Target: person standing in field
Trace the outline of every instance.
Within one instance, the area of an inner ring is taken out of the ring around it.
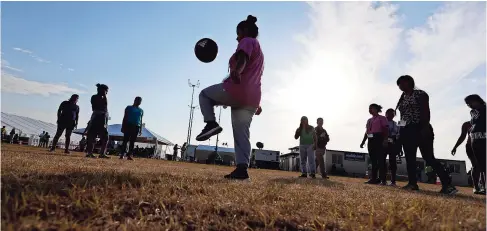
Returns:
[[[93,150],[96,143],[96,138],[99,137],[101,146],[100,151],[99,158],[110,158],[105,154],[108,140],[108,132],[107,128],[108,116],[107,102],[108,86],[101,84],[97,84],[97,93],[91,97],[92,115],[87,127],[85,130],[85,134],[87,135],[87,153],[86,157],[92,158],[96,158],[93,154]]]
[[[315,139],[315,132],[313,126],[309,125],[307,116],[302,116],[299,128],[296,130],[294,138],[296,139],[300,138],[300,147],[299,145],[300,159],[301,171],[302,173],[300,177],[303,178],[307,178],[309,172],[310,178],[316,178],[315,174],[316,170],[314,150],[313,151]]]
[[[416,160],[417,149],[419,148],[422,156],[428,166],[431,166],[440,179],[442,186],[440,193],[450,195],[457,193],[458,191],[451,183],[449,175],[442,166],[439,161],[435,159],[434,152],[434,133],[432,125],[430,123],[430,114],[429,97],[427,93],[421,90],[415,88],[415,83],[413,78],[408,75],[398,77],[397,84],[402,93],[396,107],[400,111],[401,119],[398,124],[400,127],[400,142],[403,146],[406,161],[408,176],[408,184],[402,189],[415,191],[419,190],[415,174],[417,165]]]
[[[68,101],[63,101],[60,105],[58,109],[57,116],[57,130],[52,143],[50,151],[54,152],[59,139],[63,132],[65,132],[65,149],[64,153],[69,155],[69,148],[71,135],[73,130],[77,127],[79,115],[79,107],[77,104],[79,97],[77,94],[73,94]]]
[[[479,184],[480,173],[477,159],[474,154],[473,151],[471,144],[470,133],[471,125],[470,121],[467,121],[462,124],[461,131],[461,133],[458,139],[451,152],[452,156],[456,155],[457,148],[462,144],[465,139],[467,139],[466,146],[465,144],[466,152],[467,156],[471,162],[472,166],[472,168],[470,172],[470,176],[472,180],[474,188],[473,190],[474,194],[483,194],[485,193],[485,189],[481,189],[480,185]]]
[[[39,136],[39,142],[38,147],[43,147],[45,133],[47,132],[43,131]]]
[[[16,133],[15,128],[12,128],[12,129],[9,135],[10,135],[9,138],[9,143],[12,144],[14,140],[14,136]]]
[[[142,101],[142,97],[135,97],[133,105],[126,107],[123,120],[121,132],[125,135],[121,147],[120,159],[123,159],[127,148],[127,142],[129,142],[129,150],[127,154],[127,160],[132,160],[134,145],[138,135],[139,137],[142,133],[142,126],[143,110],[139,107]]]
[[[373,116],[367,120],[366,127],[366,131],[360,147],[362,149],[367,139],[369,144],[367,145],[370,158],[372,165],[372,169],[371,178],[365,183],[372,184],[376,184],[387,185],[386,180],[386,172],[387,172],[385,160],[385,150],[388,144],[388,123],[386,117],[378,114],[381,112],[382,107],[377,104],[371,104],[369,107],[369,113]],[[377,176],[377,172],[379,172],[379,183]]]
[[[386,111],[386,116],[388,123],[388,143],[385,154],[383,156],[385,164],[387,156],[389,156],[389,168],[391,171],[391,181],[390,186],[396,186],[396,180],[397,164],[396,159],[401,152],[402,147],[398,140],[399,140],[399,128],[396,122],[393,120],[395,116],[395,110],[391,108]],[[387,167],[386,172],[387,174]]]
[[[205,141],[222,132],[222,128],[216,121],[214,106],[230,106],[235,149],[236,169],[229,174],[223,177],[227,179],[245,180],[249,179],[248,170],[250,162],[251,147],[250,140],[250,127],[254,115],[258,115],[263,111],[260,106],[261,98],[261,79],[264,69],[264,56],[258,39],[259,29],[256,24],[257,18],[249,14],[246,20],[240,22],[236,28],[238,45],[236,50],[229,60],[229,65],[230,75],[221,83],[210,86],[202,90],[199,96],[199,101],[202,114],[206,125],[201,132],[196,138],[197,141]]]
[[[326,162],[325,164],[326,156],[326,146],[329,141],[330,140],[329,135],[325,129],[323,127],[323,119],[318,117],[317,122],[317,126],[315,129],[315,148],[314,146],[317,167],[319,166],[320,171],[322,178],[326,179],[330,178],[327,176],[326,167]]]
[[[486,119],[487,121],[486,112],[486,102],[478,95],[474,94],[466,97],[465,102],[471,109],[470,113],[471,117],[470,124],[471,124],[470,133],[471,145],[473,154],[477,160],[477,165],[479,169],[480,175],[480,187],[484,190],[479,193],[481,194],[485,194],[486,180]]]

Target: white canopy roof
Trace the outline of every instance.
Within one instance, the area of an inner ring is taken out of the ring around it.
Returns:
[[[173,145],[173,143],[161,136],[156,133],[151,131],[148,129],[144,127],[142,130],[142,135],[137,138],[136,142],[143,143],[155,143],[153,139],[157,139],[158,144],[167,145]],[[123,134],[121,131],[122,124],[111,124],[113,125],[108,125],[108,132],[111,139],[118,140],[123,140]],[[81,128],[73,131],[73,133],[82,135],[84,133],[85,129],[86,128]]]

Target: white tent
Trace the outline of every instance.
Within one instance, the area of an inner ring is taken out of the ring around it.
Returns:
[[[143,127],[141,136],[138,136],[136,142],[141,143],[155,143],[155,139],[159,145],[167,145],[171,146],[174,144],[168,140],[144,127]],[[108,125],[108,131],[110,139],[117,141],[122,141],[123,139],[123,134],[121,131],[122,124],[111,124],[113,125]],[[84,133],[85,129],[86,128],[81,128],[73,131],[73,133],[82,135]]]

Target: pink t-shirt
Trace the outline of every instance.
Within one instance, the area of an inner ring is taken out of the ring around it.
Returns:
[[[256,108],[260,106],[261,96],[261,79],[264,68],[264,56],[260,47],[260,45],[257,39],[247,37],[242,39],[239,43],[235,53],[232,56],[229,61],[230,71],[236,66],[236,59],[235,55],[238,51],[242,50],[249,58],[241,74],[241,79],[240,84],[234,84],[231,78],[226,79],[223,84],[224,89],[239,102],[245,106],[255,107]]]
[[[378,133],[382,133],[388,126],[388,122],[386,117],[381,115],[377,115],[377,116],[370,118],[367,120],[366,129],[367,134]]]

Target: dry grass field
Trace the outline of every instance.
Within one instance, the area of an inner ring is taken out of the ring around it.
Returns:
[[[457,196],[443,196],[436,193],[440,188],[434,185],[421,185],[421,192],[407,192],[388,186],[371,186],[363,184],[364,179],[332,177],[328,180],[316,179],[297,179],[298,173],[266,170],[250,170],[252,180],[248,182],[225,181],[222,176],[233,169],[226,167],[145,159],[137,159],[132,162],[115,158],[109,159],[87,159],[80,153],[65,155],[60,152],[52,154],[39,148],[7,145],[2,145],[1,156],[1,230],[368,230],[486,230],[486,214],[485,197],[473,195],[470,188],[461,188]]]

